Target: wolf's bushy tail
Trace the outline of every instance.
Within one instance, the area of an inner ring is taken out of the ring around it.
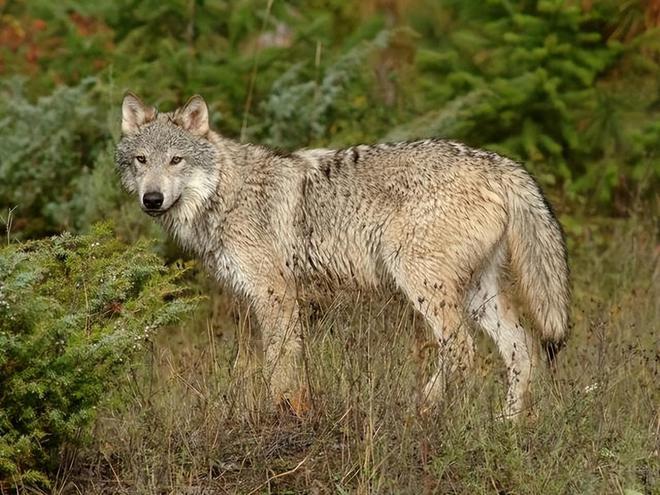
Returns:
[[[552,361],[556,352],[561,348],[568,334],[568,316],[570,300],[570,287],[565,240],[560,226],[551,208],[534,179],[520,167],[511,175],[511,180],[506,186],[509,210],[509,223],[507,231],[507,241],[510,254],[512,273],[524,301],[540,332],[548,357]]]

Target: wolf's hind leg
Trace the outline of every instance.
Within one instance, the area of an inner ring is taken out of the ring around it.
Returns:
[[[438,349],[437,368],[424,388],[423,401],[427,403],[438,403],[443,400],[449,388],[472,368],[474,357],[474,346],[472,338],[466,328],[461,293],[450,276],[429,280],[423,277],[411,276],[405,277],[400,274],[395,279],[414,307],[425,319],[432,331]],[[429,272],[439,274],[440,270],[430,270]]]
[[[448,388],[465,378],[473,366],[474,356],[474,344],[471,336],[467,330],[458,298],[445,298],[438,304],[430,304],[426,307],[418,302],[418,310],[424,315],[427,322],[431,328],[438,345],[437,368],[427,383],[424,390],[424,400],[433,403],[439,403],[445,396]]]
[[[489,266],[485,268],[473,289],[469,292],[467,301],[469,313],[474,322],[493,339],[507,367],[508,388],[504,413],[505,417],[513,418],[517,416],[528,406],[531,383],[537,363],[536,339],[520,324],[517,312],[510,298],[503,288],[507,285],[500,280],[502,257],[499,252]]]

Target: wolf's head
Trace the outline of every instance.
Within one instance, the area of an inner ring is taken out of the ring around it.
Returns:
[[[208,139],[210,132],[207,105],[201,96],[194,96],[182,107],[171,113],[159,114],[155,108],[144,104],[137,96],[129,92],[125,95],[122,106],[122,137],[116,149],[116,162],[124,186],[128,191],[137,193],[141,208],[150,215],[159,216],[171,211],[180,210],[185,215],[191,217],[212,194],[215,188],[214,166],[218,158],[218,152]]]

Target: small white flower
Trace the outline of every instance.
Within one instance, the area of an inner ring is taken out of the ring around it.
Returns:
[[[584,392],[586,393],[590,393],[596,390],[600,387],[600,384],[597,382],[591,383],[593,384],[588,385],[584,388]]]

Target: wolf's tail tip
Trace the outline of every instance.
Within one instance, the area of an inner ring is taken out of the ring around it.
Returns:
[[[565,345],[565,340],[555,341],[546,340],[542,342],[542,344],[544,350],[550,367],[554,370],[556,366],[556,360],[559,353]]]

